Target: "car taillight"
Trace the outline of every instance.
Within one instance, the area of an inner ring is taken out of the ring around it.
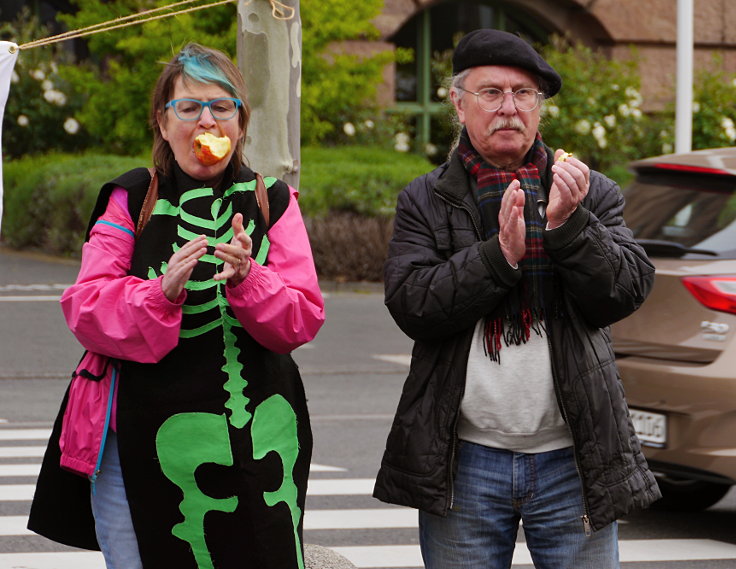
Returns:
[[[710,309],[720,311],[736,314],[736,275],[715,275],[711,276],[697,276],[683,277],[682,281],[685,286],[697,300]]]
[[[708,167],[703,167],[684,164],[676,164],[660,162],[652,165],[655,168],[661,170],[668,170],[677,171],[700,174],[711,174],[727,176],[733,175],[727,170]]]

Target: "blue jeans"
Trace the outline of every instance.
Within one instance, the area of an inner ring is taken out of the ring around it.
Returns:
[[[116,434],[111,429],[108,433],[99,474],[96,481],[95,489],[91,497],[97,539],[104,557],[107,569],[143,569],[121,473]]]
[[[533,455],[496,449],[461,441],[458,451],[458,468],[454,483],[454,504],[446,518],[419,512],[420,545],[426,569],[508,569],[511,565],[520,521],[522,521],[527,545],[536,569],[619,569],[617,526],[615,522],[587,536],[582,519],[584,508],[581,484],[571,447]]]

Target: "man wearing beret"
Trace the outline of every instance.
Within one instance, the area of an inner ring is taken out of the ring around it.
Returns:
[[[394,230],[385,267],[385,302],[398,326],[415,341],[410,369],[388,439],[373,495],[384,501],[418,508],[421,550],[427,569],[498,569],[510,567],[520,521],[536,568],[552,569],[610,569],[619,567],[616,520],[637,508],[645,508],[661,496],[643,455],[629,417],[607,327],[638,309],[650,291],[655,271],[622,219],[623,199],[617,184],[561,150],[546,147],[539,130],[542,104],[561,89],[561,77],[526,41],[510,33],[481,28],[465,36],[454,51],[451,97],[462,131],[447,163],[411,182],[399,195]]]

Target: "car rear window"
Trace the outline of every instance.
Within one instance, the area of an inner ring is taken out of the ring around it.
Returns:
[[[736,258],[736,180],[719,178],[710,180],[681,175],[671,175],[664,177],[649,174],[639,177],[623,191],[626,201],[624,216],[627,224],[651,256],[664,256],[686,258]]]

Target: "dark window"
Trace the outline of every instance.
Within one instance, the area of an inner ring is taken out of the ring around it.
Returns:
[[[410,113],[417,118],[416,135],[418,148],[431,141],[432,116],[445,113],[444,99],[438,92],[451,69],[451,53],[460,37],[475,29],[494,28],[516,33],[533,43],[547,42],[548,30],[517,6],[512,7],[499,0],[453,0],[439,3],[413,17],[389,39],[398,47],[413,49],[415,61],[397,65],[395,77],[395,98],[398,108]]]
[[[708,180],[707,175],[701,178],[665,176],[656,181],[651,174],[647,179],[634,181],[624,192],[626,202],[625,215],[626,223],[652,256],[668,256],[686,258],[702,258],[707,257],[736,258],[736,180],[719,178]]]

